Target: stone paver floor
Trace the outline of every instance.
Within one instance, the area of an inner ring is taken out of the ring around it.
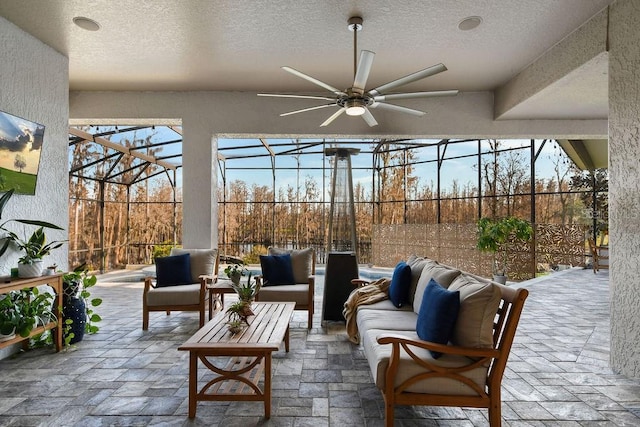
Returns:
[[[149,332],[141,331],[141,305],[142,283],[138,280],[125,281],[120,273],[102,275],[93,293],[105,299],[98,311],[103,317],[98,334],[87,336],[70,351],[55,353],[50,349],[31,350],[0,361],[0,426],[127,426],[150,425],[177,426],[248,426],[252,425],[303,426],[383,425],[383,399],[373,383],[362,349],[348,342],[341,322],[320,327],[322,284],[319,280],[316,302],[315,328],[308,333],[306,327],[306,312],[296,312],[292,325],[291,350],[288,354],[282,350],[274,354],[273,398],[272,419],[263,420],[263,404],[256,402],[199,402],[195,421],[187,418],[187,389],[188,354],[175,349],[197,330],[197,315],[193,313],[152,313]],[[503,426],[640,426],[640,381],[617,375],[608,367],[609,337],[608,272],[593,274],[592,270],[571,269],[523,284],[530,290],[503,383]],[[464,408],[396,407],[396,426],[488,426],[486,410]]]

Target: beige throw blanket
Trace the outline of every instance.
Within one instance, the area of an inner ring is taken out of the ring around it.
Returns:
[[[360,340],[356,319],[356,315],[358,306],[366,304],[372,304],[383,300],[388,299],[388,290],[391,280],[387,278],[381,278],[355,290],[350,294],[344,305],[343,314],[346,320],[346,328],[349,340],[358,345]]]

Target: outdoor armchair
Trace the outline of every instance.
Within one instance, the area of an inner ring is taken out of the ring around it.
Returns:
[[[203,327],[205,320],[205,309],[207,301],[207,283],[216,283],[219,263],[219,257],[217,249],[185,249],[173,248],[169,257],[156,258],[156,275],[155,280],[149,277],[145,278],[143,294],[143,322],[142,329],[147,331],[149,323],[149,312],[156,311],[166,311],[167,315],[172,311],[199,311],[199,326]]]

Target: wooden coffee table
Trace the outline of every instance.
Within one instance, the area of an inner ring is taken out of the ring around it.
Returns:
[[[219,312],[177,350],[190,351],[189,380],[189,418],[195,418],[197,401],[263,401],[265,406],[265,418],[270,418],[271,408],[271,374],[272,352],[279,350],[280,345],[284,340],[286,352],[289,352],[289,324],[296,303],[290,302],[255,302],[251,305],[255,315],[249,318],[250,325],[241,332],[236,334],[229,332],[226,324],[227,318],[224,312]],[[213,377],[198,391],[198,359],[213,373]],[[210,360],[222,356],[230,356],[230,360],[224,359],[227,363],[221,367],[214,364],[220,360]],[[262,389],[258,386],[264,371],[264,383]]]

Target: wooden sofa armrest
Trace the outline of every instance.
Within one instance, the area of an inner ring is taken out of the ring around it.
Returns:
[[[401,335],[393,334],[385,334],[377,337],[378,344],[392,344],[392,352],[385,376],[385,388],[384,393],[389,396],[403,392],[415,382],[425,377],[425,373],[419,373],[395,387],[396,378],[400,364],[400,356],[403,350],[412,358],[414,362],[429,372],[428,376],[434,378],[440,377],[449,379],[466,385],[476,392],[479,396],[488,397],[486,390],[464,375],[468,371],[484,366],[488,366],[492,358],[499,357],[501,353],[497,350],[491,349],[472,348],[449,345],[444,345],[421,340],[413,340]],[[461,355],[472,358],[469,364],[455,367],[446,367],[432,363],[427,359],[420,358],[412,351],[411,346],[447,354]]]
[[[351,279],[351,284],[352,284],[358,287],[362,287],[367,285],[371,283],[371,281],[363,279],[357,278],[355,279]]]
[[[400,334],[382,334],[377,337],[377,342],[380,344],[391,344],[395,346],[399,346],[402,345],[407,351],[407,346],[412,346],[428,350],[445,354],[451,354],[464,356],[472,358],[494,358],[500,356],[500,352],[497,349],[464,347],[451,345],[445,345],[422,340],[413,340]]]

